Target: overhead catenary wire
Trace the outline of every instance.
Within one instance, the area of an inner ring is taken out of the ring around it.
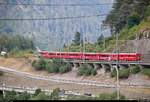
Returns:
[[[83,3],[85,4],[82,3],[78,4],[46,4],[32,3],[10,3],[6,2],[8,3],[1,2],[0,5],[3,5],[8,6],[6,5],[15,6],[19,5],[30,6],[97,6],[110,5],[110,6],[114,4],[117,4],[117,2],[103,3],[99,3],[87,4]],[[146,4],[143,2],[144,3],[140,2],[134,2],[134,4]]]
[[[0,5],[8,5],[13,6],[17,5],[15,6],[19,5],[30,6],[96,6],[107,5],[111,5],[114,3],[104,3],[90,4],[40,4],[26,3],[0,3]]]
[[[61,19],[59,20],[64,19],[72,19],[85,18],[96,17],[109,15],[107,14],[96,14],[98,15],[93,15],[81,16],[67,17],[62,17],[48,18],[0,18],[0,20],[16,20],[14,21],[22,20],[20,21],[27,20],[32,20],[30,21],[35,20],[56,20]]]

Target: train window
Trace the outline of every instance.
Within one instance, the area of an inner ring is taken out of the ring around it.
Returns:
[[[108,57],[108,55],[102,55],[102,57]]]
[[[131,55],[128,57],[136,57],[136,55]]]
[[[126,55],[120,55],[120,57],[124,57]]]
[[[49,55],[55,55],[55,53],[49,53]]]
[[[68,54],[71,56],[77,56],[79,54]]]

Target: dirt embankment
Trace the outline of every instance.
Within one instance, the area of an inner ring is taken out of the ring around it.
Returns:
[[[73,68],[74,69],[70,72],[63,74],[59,74],[49,73],[46,71],[36,71],[31,65],[31,61],[37,58],[32,58],[28,59],[24,58],[7,58],[7,59],[0,57],[0,66],[7,67],[17,70],[30,73],[34,75],[38,75],[49,76],[53,78],[57,78],[71,80],[86,80],[97,81],[108,84],[115,84],[116,82],[116,80],[115,79],[110,77],[110,73],[106,73],[105,75],[103,74],[98,74],[95,76],[91,76],[87,77],[83,76],[77,76],[77,69]],[[136,75],[130,75],[129,79],[123,80],[119,81],[122,83],[129,84],[130,82],[130,84],[134,83],[141,84],[149,84],[150,86],[150,81],[149,81],[150,79],[146,76],[140,74]],[[98,71],[100,71],[99,69]]]
[[[33,87],[38,87],[44,89],[50,89],[50,90],[54,89],[58,87],[62,89],[69,90],[82,93],[89,92],[94,94],[105,93],[111,93],[117,90],[115,89],[117,88],[107,88],[95,86],[82,85],[72,84],[67,83],[67,84],[59,82],[54,82],[43,80],[39,80],[23,77],[7,73],[5,73],[4,76],[0,77],[0,81],[2,84],[2,82],[6,84],[7,85],[14,86]],[[86,77],[80,77],[76,75],[77,71],[77,69],[73,69],[71,72],[64,74],[52,74],[48,73],[45,71],[37,71],[32,68],[30,61],[34,59],[34,58],[29,59],[23,58],[6,58],[8,59],[2,58],[0,56],[0,66],[7,67],[17,70],[30,73],[36,75],[50,76],[50,77],[54,78],[58,78],[70,80],[80,80],[80,81],[84,80],[88,80],[102,82],[108,84],[116,84],[116,83],[115,79],[111,78],[110,77],[108,72],[106,75],[103,75],[99,74],[93,77],[94,76]],[[150,97],[150,88],[143,88],[145,89],[139,88],[141,89],[133,88],[121,88],[121,93],[126,95],[129,98],[135,98],[146,97]],[[130,75],[131,76],[127,79],[125,80],[120,80],[120,84],[142,84],[149,84],[150,86],[150,80],[148,77],[141,75]]]
[[[50,76],[56,78],[62,78],[70,80],[85,80],[83,79],[90,80],[101,81],[111,83],[109,82],[114,83],[114,80],[110,79],[108,75],[104,76],[106,75],[99,75],[87,77],[82,76],[82,77],[77,76],[77,69],[72,68],[74,69],[71,72],[63,74],[57,74],[49,73],[46,71],[38,71],[34,70],[34,68],[32,67],[30,62],[28,62],[34,59],[34,58],[28,60],[25,58],[10,58],[4,59],[6,58],[0,58],[0,66],[7,67],[17,70],[30,73],[36,75],[41,75]]]

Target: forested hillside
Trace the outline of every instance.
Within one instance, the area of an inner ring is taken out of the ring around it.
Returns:
[[[149,16],[148,11],[149,13],[149,8],[150,0],[116,0],[116,3],[114,3],[113,8],[113,9],[110,14],[109,14],[104,22],[106,24],[109,26],[110,26],[111,30],[116,30],[114,31],[118,32],[124,28],[126,26],[128,26],[130,28],[134,26],[134,25],[138,25],[140,22],[141,21],[148,16]]]
[[[4,34],[0,34],[0,52],[6,51],[5,52],[8,54],[5,54],[5,57],[24,57],[31,56],[34,50],[35,50],[35,46],[33,42],[33,39],[28,38],[20,35],[12,35]]]
[[[9,52],[13,50],[23,50],[30,49],[34,49],[34,45],[32,39],[29,39],[19,35],[12,36],[5,34],[0,34],[0,51],[5,51]]]
[[[135,43],[138,43],[135,41],[137,36],[140,39],[144,37],[145,35],[145,33],[150,35],[150,0],[116,0],[116,3],[114,3],[113,8],[109,15],[106,18],[103,23],[105,26],[109,26],[111,29],[111,33],[113,34],[109,37],[105,37],[105,39],[101,34],[101,36],[97,38],[97,42],[95,44],[91,44],[84,39],[84,47],[83,44],[79,44],[80,46],[73,44],[72,44],[69,46],[65,46],[65,51],[76,51],[95,52],[113,52],[115,48],[116,39],[116,35],[118,32],[119,38],[119,47],[120,51],[125,52],[134,52],[132,49],[132,51],[128,49],[126,51],[125,48],[130,45],[127,43],[129,43],[134,46],[131,46],[129,47],[132,48],[135,50]],[[141,46],[142,42],[142,40],[140,44],[139,42],[139,46]],[[83,39],[81,38],[80,38],[78,39]],[[82,41],[81,43],[83,43]],[[140,48],[142,47],[138,47]],[[131,41],[132,40],[134,41]],[[74,41],[73,42],[74,44]]]

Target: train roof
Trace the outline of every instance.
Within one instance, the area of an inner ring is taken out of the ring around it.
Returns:
[[[80,53],[93,54],[118,54],[116,53],[96,53],[84,52],[56,52],[52,51],[48,53],[73,53],[77,54]],[[118,53],[121,54],[141,54],[139,53]],[[39,51],[42,52],[49,52],[47,51]]]

